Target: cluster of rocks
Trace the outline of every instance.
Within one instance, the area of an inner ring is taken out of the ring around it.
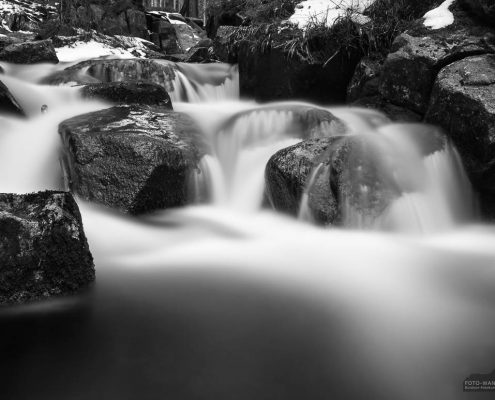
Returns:
[[[453,24],[437,30],[431,30],[425,27],[422,20],[417,21],[406,31],[396,38],[388,55],[383,62],[366,59],[361,60],[349,88],[348,99],[351,104],[380,109],[395,119],[422,121],[437,125],[444,129],[459,151],[474,187],[481,197],[481,205],[486,216],[493,216],[495,212],[493,201],[495,194],[495,140],[495,24],[492,18],[494,9],[491,2],[464,0],[452,8],[455,19]]]

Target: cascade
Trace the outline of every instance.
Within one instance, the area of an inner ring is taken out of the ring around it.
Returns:
[[[471,374],[493,371],[495,313],[494,228],[476,224],[476,201],[457,151],[437,129],[425,125],[393,124],[380,113],[363,109],[311,106],[315,111],[328,111],[345,122],[348,130],[339,134],[343,143],[358,136],[365,139],[346,156],[351,168],[338,176],[350,190],[340,192],[345,229],[325,229],[310,224],[313,216],[308,202],[315,184],[336,179],[333,160],[344,147],[335,146],[309,174],[299,210],[299,220],[269,211],[264,201],[264,175],[266,162],[275,152],[309,138],[333,136],[335,127],[329,121],[303,129],[296,110],[310,106],[301,102],[260,105],[239,99],[238,70],[223,64],[210,66],[178,64],[173,94],[174,110],[187,113],[200,124],[211,149],[191,176],[191,206],[136,218],[127,216],[78,200],[97,272],[96,289],[74,302],[56,302],[0,313],[1,333],[10,332],[6,339],[21,338],[24,345],[2,353],[2,362],[9,366],[5,380],[29,379],[34,385],[17,384],[17,388],[27,399],[35,386],[42,396],[51,392],[54,381],[67,398],[74,398],[87,388],[90,398],[104,392],[108,398],[136,398],[153,390],[188,399],[205,392],[205,398],[229,398],[241,392],[249,398],[301,398],[300,387],[308,397],[463,400],[462,380]],[[45,86],[24,80],[31,69],[37,77],[54,72],[41,66],[29,66],[20,75],[7,67],[1,79],[28,113],[28,119],[0,116],[0,192],[25,192],[64,188],[58,159],[59,143],[57,125],[64,119],[111,105],[82,99],[74,88]],[[367,213],[377,179],[385,189],[394,193],[393,201],[379,215]],[[227,397],[214,390],[219,384],[229,392]],[[68,370],[67,379],[60,379],[60,371]],[[42,104],[48,105],[47,113],[41,113]]]

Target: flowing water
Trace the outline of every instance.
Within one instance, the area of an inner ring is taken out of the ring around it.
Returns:
[[[95,261],[97,281],[92,291],[73,298],[0,310],[0,399],[302,399],[466,399],[475,395],[462,392],[462,381],[472,373],[490,373],[495,367],[495,230],[476,223],[476,202],[458,154],[448,141],[436,149],[424,134],[438,135],[438,131],[428,126],[390,124],[382,114],[366,110],[335,108],[329,110],[347,123],[348,135],[365,135],[367,146],[349,157],[353,168],[343,175],[349,187],[356,188],[352,197],[343,196],[343,227],[317,227],[310,223],[314,217],[307,203],[318,179],[331,179],[329,163],[318,163],[308,178],[297,219],[270,211],[264,200],[264,168],[272,154],[305,138],[332,136],[329,126],[321,126],[307,134],[295,124],[297,109],[309,105],[301,103],[262,105],[239,100],[237,70],[225,65],[209,66],[179,65],[172,95],[175,110],[189,113],[201,126],[212,150],[201,162],[200,171],[192,178],[196,205],[133,219],[79,200],[85,229]],[[57,124],[68,117],[111,106],[103,103],[79,99],[78,88],[42,86],[34,83],[54,70],[45,66],[17,67],[7,64],[1,77],[30,117],[26,120],[0,115],[0,192],[24,192],[65,187],[58,160],[59,144]],[[370,162],[376,167],[375,177],[385,177],[398,195],[380,215],[367,214],[375,181],[365,173]],[[494,392],[476,396],[491,399]],[[43,105],[49,106],[46,113],[39,112]]]

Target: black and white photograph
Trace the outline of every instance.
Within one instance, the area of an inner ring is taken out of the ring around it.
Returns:
[[[0,400],[495,400],[495,0],[0,0]]]

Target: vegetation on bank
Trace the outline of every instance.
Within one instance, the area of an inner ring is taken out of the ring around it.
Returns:
[[[304,31],[286,21],[293,13],[299,0],[227,0],[212,0],[209,7],[208,14],[218,19],[221,25],[223,15],[235,16],[242,21],[241,26],[233,28],[226,41],[231,53],[235,53],[240,43],[244,43],[252,51],[267,51],[274,48],[283,50],[290,57],[297,57],[315,63],[326,63],[341,52],[348,55],[357,53],[375,58],[382,58],[387,54],[394,39],[414,21],[439,4],[440,0],[377,0],[364,14],[370,21],[364,24],[358,23],[354,17],[359,0],[355,0],[357,5],[348,9],[344,15],[338,18],[334,25],[330,27],[315,18],[310,22]],[[341,0],[328,0],[336,5],[340,4]]]

